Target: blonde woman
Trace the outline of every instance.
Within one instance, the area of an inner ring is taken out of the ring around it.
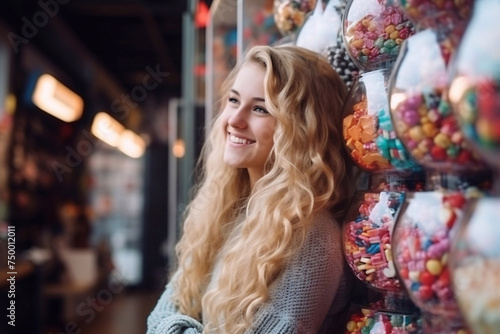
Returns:
[[[214,122],[203,156],[203,178],[186,213],[182,237],[176,248],[180,264],[148,319],[148,333],[264,333],[340,333],[344,330],[338,314],[348,303],[351,280],[343,260],[339,219],[349,200],[354,188],[341,136],[341,110],[347,87],[327,61],[316,53],[299,47],[283,46],[279,47],[257,46],[250,49],[244,60],[231,73],[222,88],[226,96],[223,109]]]

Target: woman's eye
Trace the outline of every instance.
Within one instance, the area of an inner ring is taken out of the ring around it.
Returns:
[[[265,108],[258,106],[257,106],[253,109],[256,111],[260,113],[269,114],[269,113]]]
[[[228,99],[229,104],[230,103],[238,103],[238,100],[236,98],[230,97]]]

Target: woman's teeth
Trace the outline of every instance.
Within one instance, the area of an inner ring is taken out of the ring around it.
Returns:
[[[230,135],[230,139],[233,143],[242,144],[250,144],[254,142],[254,141],[249,140],[242,138],[237,137],[233,135]]]

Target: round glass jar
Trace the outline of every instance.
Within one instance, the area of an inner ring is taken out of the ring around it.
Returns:
[[[402,42],[414,33],[415,29],[413,23],[409,21],[397,5],[394,0],[351,0],[348,4],[343,18],[342,27],[342,34],[346,48],[351,58],[359,69],[367,71],[388,67],[388,65],[395,61],[399,52]]]
[[[283,36],[293,35],[297,33],[303,25],[306,19],[306,15],[314,9],[317,1],[322,1],[320,0],[274,0],[273,8],[274,20],[278,29]]]
[[[393,239],[393,255],[397,271],[411,299],[422,312],[432,314],[431,318],[441,317],[447,319],[450,328],[463,328],[463,323],[454,294],[450,279],[448,264],[451,243],[455,236],[464,207],[467,201],[466,192],[458,191],[427,191],[407,194],[405,206],[401,210],[394,228]]]
[[[390,109],[393,122],[397,135],[415,160],[426,168],[443,171],[479,169],[484,167],[465,140],[447,97],[447,90],[449,86],[449,77],[448,66],[450,59],[456,48],[459,34],[449,30],[424,29],[406,40],[400,55],[393,70],[389,90]]]
[[[500,272],[500,226],[498,222],[500,203],[500,197],[486,197],[471,200],[467,206],[467,212],[457,234],[450,253],[450,271],[456,297],[459,306],[471,330],[476,334],[486,334],[499,332],[500,324],[500,291],[498,287]]]
[[[420,168],[410,156],[408,152],[397,136],[394,130],[390,115],[387,93],[388,82],[391,71],[390,69],[381,69],[365,73],[356,78],[344,104],[343,111],[343,135],[346,146],[354,162],[363,170],[369,172],[403,170],[419,170]]]
[[[379,192],[358,192],[353,200],[344,225],[343,239],[344,253],[348,264],[357,278],[371,287],[383,291],[401,291],[402,287],[396,272],[394,263],[392,258],[391,243],[394,222],[400,207],[404,200],[404,192]]]
[[[456,114],[463,133],[468,141],[479,153],[483,159],[496,169],[500,171],[500,45],[494,41],[500,40],[500,29],[498,21],[498,14],[500,10],[500,0],[487,1],[483,0],[476,0],[472,17],[467,27],[451,67],[452,77],[448,95]]]

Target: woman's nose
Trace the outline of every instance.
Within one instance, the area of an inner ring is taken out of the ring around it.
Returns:
[[[230,117],[228,121],[228,124],[233,127],[238,128],[245,128],[247,125],[248,120],[247,119],[248,115],[247,111],[244,106],[239,106],[239,108],[235,110],[234,111]]]

